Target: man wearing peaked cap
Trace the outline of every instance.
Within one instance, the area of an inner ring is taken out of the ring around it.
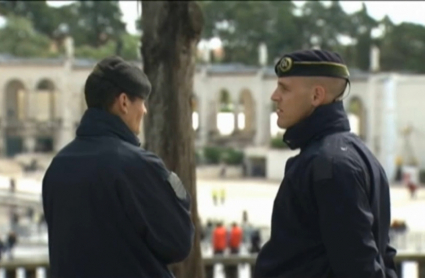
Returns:
[[[194,229],[190,216],[190,197],[178,176],[167,169],[161,159],[154,154],[141,149],[137,136],[140,132],[142,119],[146,111],[145,103],[151,91],[151,84],[142,70],[128,63],[119,57],[109,57],[99,62],[87,79],[85,86],[85,96],[88,108],[82,118],[76,133],[76,138],[56,155],[43,178],[43,206],[48,227],[50,264],[52,277],[173,277],[166,265],[185,260],[191,249]]]
[[[390,207],[389,184],[383,168],[359,137],[350,132],[350,125],[342,102],[342,98],[350,77],[348,69],[340,55],[336,53],[322,50],[302,50],[284,55],[274,67],[277,77],[277,87],[270,98],[277,104],[278,126],[286,130],[283,139],[291,149],[300,149],[300,153],[286,162],[284,177],[274,203],[271,227],[271,238],[263,247],[257,259],[255,273],[256,278],[280,277],[285,278],[386,278],[397,278],[394,262],[396,250],[389,245]]]

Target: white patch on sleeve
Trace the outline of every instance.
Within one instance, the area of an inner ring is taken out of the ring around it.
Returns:
[[[170,174],[168,178],[168,181],[175,192],[178,198],[182,199],[186,199],[187,193],[185,188],[179,177],[173,172],[170,172]]]

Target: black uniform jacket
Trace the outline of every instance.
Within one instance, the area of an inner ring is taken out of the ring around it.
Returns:
[[[179,262],[187,257],[191,249],[194,229],[190,217],[190,198],[177,176],[168,170],[157,156],[140,148],[139,140],[128,128],[120,118],[99,109],[90,108],[86,112],[77,131],[77,137],[57,154],[48,169],[43,180],[43,203],[49,234],[49,252],[52,277],[174,277],[167,268],[167,264]]]
[[[255,277],[310,278],[335,277],[342,278],[373,278],[396,277],[393,260],[396,252],[389,244],[390,208],[390,197],[388,180],[381,165],[360,139],[350,131],[349,123],[341,101],[317,108],[309,117],[287,130],[283,140],[293,149],[301,149],[300,154],[289,159],[286,164],[284,177],[274,202],[271,237],[261,250],[256,262]]]

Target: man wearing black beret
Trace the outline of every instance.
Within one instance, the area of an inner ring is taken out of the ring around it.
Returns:
[[[393,259],[397,251],[389,246],[390,206],[389,184],[385,173],[379,162],[360,139],[350,131],[350,125],[341,99],[349,81],[349,72],[341,57],[336,53],[318,50],[306,50],[284,55],[274,68],[278,78],[277,87],[272,96],[272,100],[277,104],[278,126],[286,130],[283,140],[292,149],[300,149],[300,153],[287,161],[283,180],[275,200],[273,209],[271,238],[263,247],[257,259],[255,273],[256,278],[278,277],[283,278],[397,278]]]
[[[140,148],[140,143],[136,135],[140,133],[142,119],[146,111],[145,103],[151,91],[151,84],[141,69],[131,65],[118,57],[110,57],[99,62],[87,79],[85,86],[85,96],[88,108],[83,116],[76,133],[76,138],[56,155],[44,176],[42,192],[43,198],[43,206],[48,227],[51,277],[173,277],[166,265],[185,260],[191,249],[194,229],[190,216],[190,197],[176,174],[168,170],[157,156]]]

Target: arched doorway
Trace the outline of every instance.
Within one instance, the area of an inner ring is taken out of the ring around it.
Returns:
[[[43,153],[52,152],[54,148],[54,136],[53,123],[56,117],[56,107],[57,91],[54,82],[49,79],[42,79],[37,83],[35,92],[36,98],[36,102],[35,109],[36,107],[35,117],[37,124],[39,127],[36,136],[35,151]]]
[[[36,113],[36,117],[37,121],[50,121],[54,119],[56,115],[55,116],[55,112],[56,104],[55,106],[56,98],[56,91],[55,84],[51,80],[47,79],[42,79],[44,80],[39,81],[36,87],[36,106],[37,108]]]
[[[255,129],[255,103],[253,99],[252,94],[249,90],[243,90],[240,95],[239,100],[238,122],[238,129],[243,131],[243,133],[248,134],[252,134],[253,136]]]
[[[199,129],[199,120],[200,120],[199,116],[199,112],[198,97],[197,98],[196,94],[192,94],[190,100],[192,115],[192,126],[195,131],[198,131]]]
[[[275,102],[271,101],[270,104],[270,132],[271,138],[280,138],[283,134],[286,131],[282,129],[277,125],[277,121],[278,117],[276,112],[277,110],[277,106]]]
[[[347,109],[349,121],[350,121],[351,131],[356,134],[364,141],[366,140],[366,111],[363,102],[359,97],[355,96],[349,100],[348,105],[348,109]]]
[[[5,152],[6,156],[11,157],[24,151],[24,144],[22,135],[22,131],[23,123],[27,117],[27,91],[22,81],[15,79],[8,82],[5,87],[4,116],[6,121],[5,140]]]
[[[217,128],[220,135],[229,135],[233,133],[235,129],[234,106],[230,94],[226,89],[222,89],[219,94],[219,103],[217,115]]]

